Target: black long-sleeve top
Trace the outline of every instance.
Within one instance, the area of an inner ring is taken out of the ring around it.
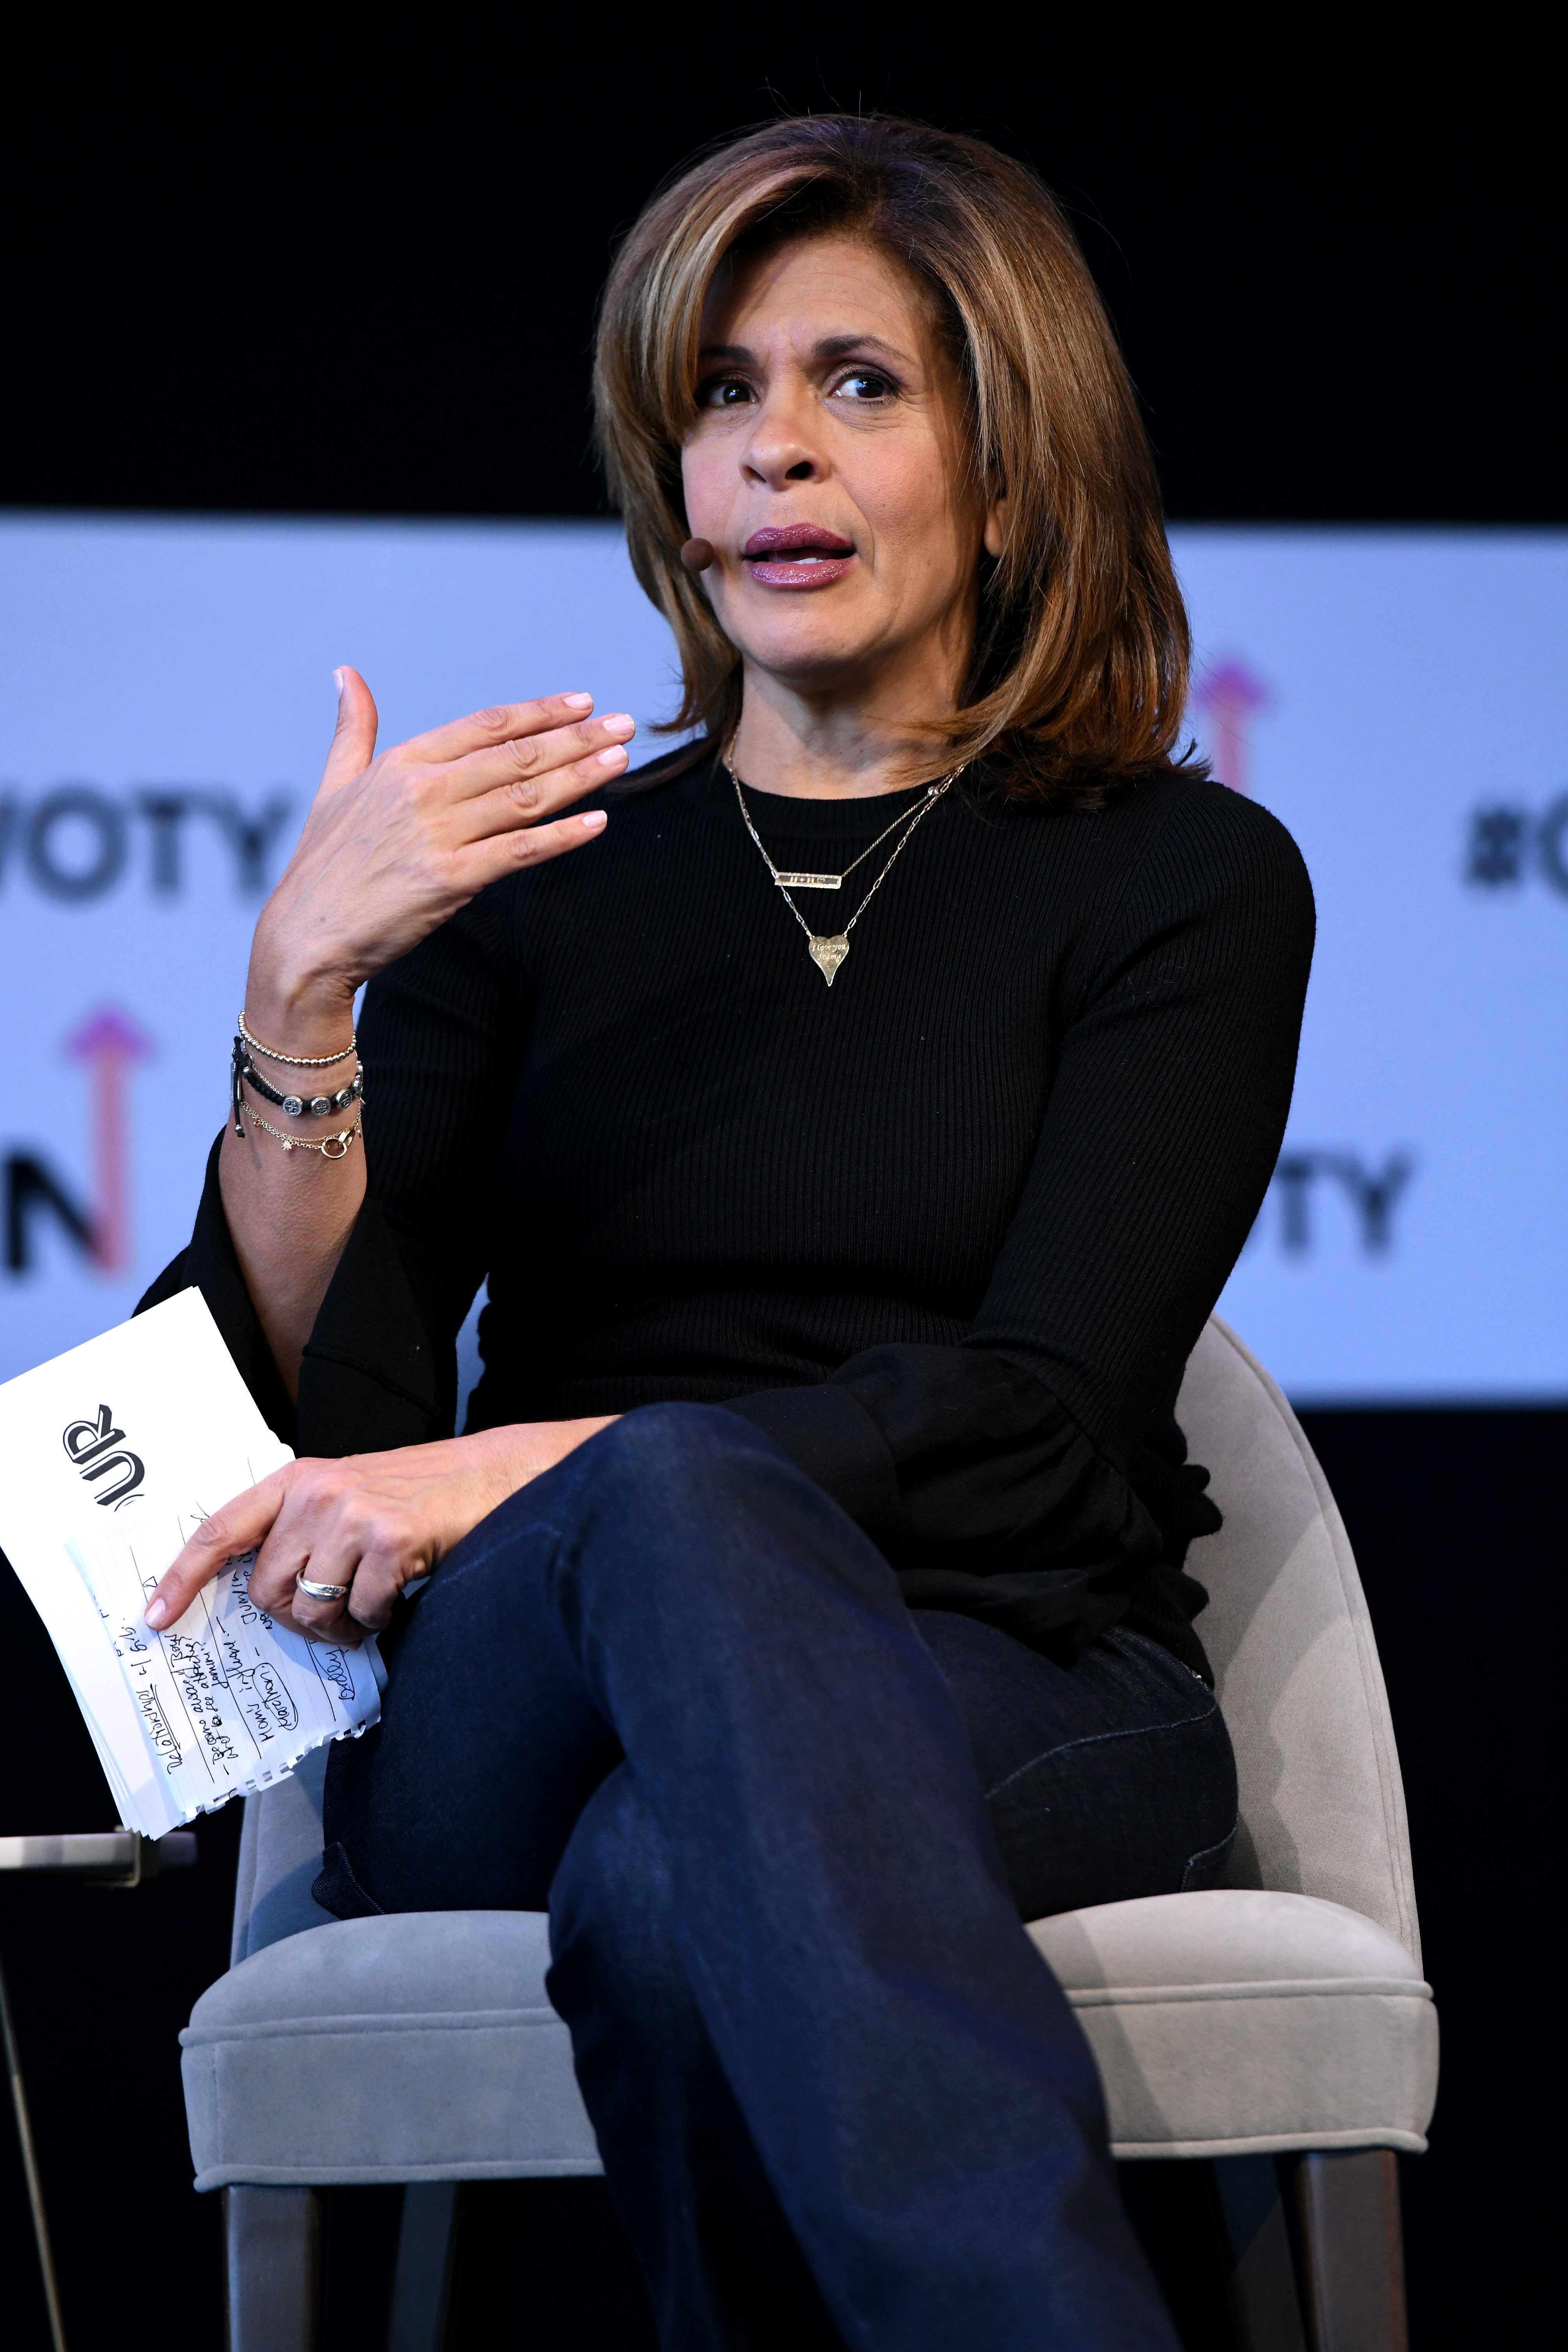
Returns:
[[[195,1237],[149,1298],[198,1280],[265,1410],[302,1453],[368,1451],[450,1433],[456,1397],[454,1339],[479,1283],[489,1280],[470,1427],[618,1412],[676,1398],[726,1405],[768,1433],[881,1547],[911,1603],[971,1612],[1067,1660],[1119,1619],[1144,1629],[1204,1672],[1192,1620],[1206,1596],[1182,1567],[1189,1539],[1220,1524],[1172,1411],[1184,1364],[1261,1203],[1285,1127],[1311,945],[1310,886],[1291,839],[1268,814],[1219,786],[1174,772],[1112,792],[1099,810],[1005,800],[976,772],[933,805],[859,919],[831,989],[742,824],[730,777],[713,759],[607,799],[609,826],[590,846],[491,887],[369,987],[361,1021],[369,1194],[312,1332],[292,1413],[243,1288],[211,1169]],[[843,803],[747,793],[756,828],[780,866],[837,872],[923,791]],[[833,893],[796,893],[816,929],[841,932],[898,835]]]

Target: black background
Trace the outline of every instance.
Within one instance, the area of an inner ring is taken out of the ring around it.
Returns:
[[[270,16],[106,31],[98,16],[56,15],[50,42],[11,40],[1,102],[5,352],[0,370],[0,506],[240,512],[574,515],[603,510],[587,449],[587,356],[595,297],[615,239],[654,183],[699,144],[783,109],[886,105],[984,135],[1036,162],[1071,210],[1143,395],[1172,515],[1179,520],[1537,525],[1568,520],[1561,446],[1561,212],[1548,209],[1547,59],[1502,19],[1437,51],[1431,22],[1396,36],[1306,17],[1205,25],[887,15],[847,34],[690,10],[659,15],[657,39],[597,13],[479,31],[419,15],[282,33]],[[1345,1511],[1368,1588],[1404,1759],[1424,1928],[1446,2036],[1443,2088],[1429,2156],[1404,2167],[1416,2351],[1532,2338],[1546,2244],[1537,2011],[1509,1990],[1539,1972],[1551,1645],[1539,1580],[1563,1542],[1557,1500],[1568,1412],[1483,1411],[1315,1413],[1309,1429]],[[172,2039],[198,1991],[225,1967],[237,1811],[202,1824],[199,1869],[136,1892],[0,1887],[0,1926],[62,2265],[72,2345],[216,2351],[222,2336],[215,2205],[191,2195]],[[13,1586],[0,1591],[11,1734],[3,1831],[106,1826],[109,1802],[36,1620]],[[530,2346],[631,2346],[590,2189],[563,2194],[524,2273]],[[0,2272],[17,2351],[43,2342],[15,2148],[0,2118]],[[364,2201],[340,2220],[366,2274],[387,2215]],[[370,2340],[340,2297],[329,2352]],[[591,2273],[599,2317],[571,2299]]]
[[[1545,212],[1561,175],[1547,59],[1503,26],[1439,53],[1427,37],[1335,33],[1320,18],[1089,31],[1047,9],[1020,21],[963,11],[965,32],[889,12],[880,32],[824,38],[811,17],[761,36],[728,11],[658,10],[657,39],[583,9],[569,37],[529,15],[482,35],[407,11],[363,36],[328,21],[285,40],[269,21],[79,27],[32,68],[12,55],[4,121],[8,329],[0,504],[385,513],[571,515],[596,510],[600,491],[587,461],[586,358],[595,299],[614,243],[655,183],[701,144],[775,111],[881,104],[980,133],[1035,161],[1072,211],[1144,396],[1173,515],[1191,519],[1532,522],[1564,519],[1558,226]]]

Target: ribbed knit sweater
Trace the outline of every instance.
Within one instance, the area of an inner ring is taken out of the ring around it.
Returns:
[[[980,770],[934,804],[861,916],[830,988],[742,823],[730,777],[710,759],[607,797],[608,828],[595,844],[491,887],[369,987],[361,1022],[369,1196],[308,1345],[294,1427],[234,1261],[212,1171],[195,1239],[150,1297],[199,1279],[264,1407],[303,1452],[362,1451],[450,1433],[455,1403],[454,1339],[479,1283],[489,1284],[469,1427],[619,1412],[668,1399],[723,1404],[763,1430],[839,1503],[896,1568],[910,1603],[973,1612],[1065,1660],[1122,1619],[1205,1671],[1191,1621],[1206,1596],[1182,1567],[1189,1540],[1220,1524],[1173,1415],[1183,1368],[1258,1211],[1284,1131],[1313,934],[1310,886],[1290,837],[1265,811],[1215,784],[1173,773],[1113,791],[1098,810],[1004,799]],[[747,793],[755,827],[779,866],[837,872],[923,790],[842,803]],[[881,868],[896,833],[837,892],[795,894],[814,929],[838,934]]]

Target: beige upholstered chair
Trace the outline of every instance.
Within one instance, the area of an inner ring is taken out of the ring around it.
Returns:
[[[1178,1410],[1194,1457],[1209,1465],[1226,1525],[1194,1562],[1214,1596],[1203,1625],[1240,1767],[1242,1826],[1227,1887],[1070,1912],[1030,1928],[1076,2006],[1102,2071],[1117,2157],[1137,2161],[1145,2221],[1159,2245],[1164,2187],[1205,2178],[1232,2339],[1251,2352],[1394,2352],[1404,2339],[1394,2150],[1420,2151],[1436,2089],[1436,2022],[1419,1949],[1401,1783],[1381,1670],[1352,1553],[1331,1496],[1285,1399],[1232,1331],[1215,1318],[1190,1360]],[[542,1915],[470,1913],[330,1921],[309,1898],[320,1847],[318,1764],[247,1807],[231,1971],[200,2000],[184,2038],[185,2087],[198,2188],[226,2190],[232,2352],[279,2352],[315,2342],[318,2189],[332,2183],[408,2182],[394,2326],[397,2352],[436,2343],[454,2182],[597,2171],[594,2137],[575,2088],[566,2032],[543,1995],[547,1926]]]

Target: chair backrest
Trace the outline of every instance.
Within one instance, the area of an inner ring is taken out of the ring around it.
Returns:
[[[1338,1509],[1285,1397],[1233,1331],[1217,1317],[1210,1320],[1188,1365],[1177,1409],[1194,1458],[1206,1465],[1226,1527],[1195,1547],[1188,1565],[1212,1592],[1198,1629],[1213,1663],[1239,1768],[1242,1815],[1230,1883],[1320,1895],[1366,1915],[1397,1937],[1420,1959],[1402,1785],[1381,1668],[1355,1565]],[[231,1958],[237,1962],[281,1937],[330,1920],[309,1893],[321,1864],[321,1749],[285,1782],[246,1804]]]
[[[1419,1963],[1420,1952],[1403,1790],[1386,1694],[1365,1601],[1343,1524],[1323,1475],[1283,1394],[1228,1325],[1213,1317],[1189,1361],[1176,1410],[1194,1459],[1210,1468],[1212,1493],[1226,1518],[1222,1532],[1195,1545],[1187,1563],[1212,1595],[1197,1628],[1210,1657],[1237,1758],[1241,1822],[1228,1883],[1322,1896],[1364,1915],[1394,1934]]]

